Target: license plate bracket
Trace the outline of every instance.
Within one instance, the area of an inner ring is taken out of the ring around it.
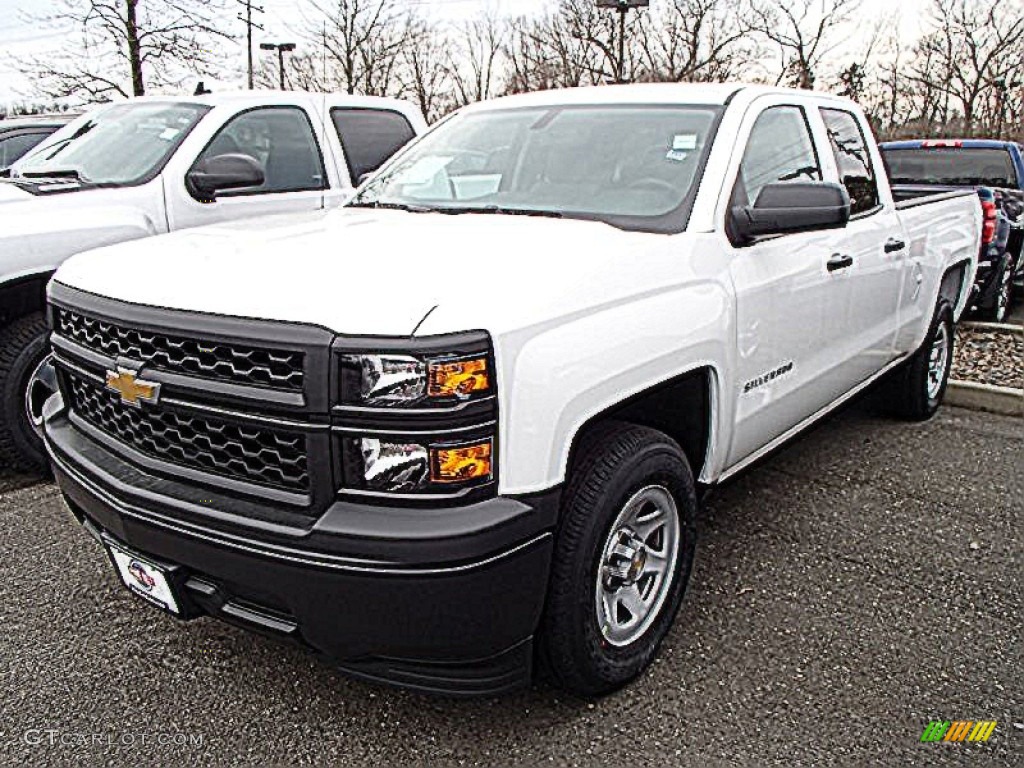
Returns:
[[[104,542],[109,556],[123,584],[134,594],[168,613],[183,619],[185,612],[175,578],[176,567],[158,563],[152,558],[137,554],[119,543],[104,537]]]

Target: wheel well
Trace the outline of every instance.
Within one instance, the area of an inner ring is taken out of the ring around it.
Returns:
[[[962,262],[949,268],[944,275],[940,284],[939,299],[945,299],[955,310],[964,292],[970,290],[970,286],[965,285],[967,269],[967,262]]]
[[[659,430],[679,443],[690,464],[695,479],[700,477],[706,460],[711,431],[711,412],[712,372],[710,368],[701,368],[687,373],[651,388],[607,409],[588,420],[575,436],[569,460],[570,467],[582,437],[597,424],[610,420],[623,421]]]
[[[34,312],[44,309],[46,304],[46,287],[54,272],[48,272],[20,278],[0,286],[0,326],[6,325],[14,320]]]

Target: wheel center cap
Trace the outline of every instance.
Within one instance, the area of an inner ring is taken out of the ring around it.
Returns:
[[[627,574],[627,584],[633,585],[643,573],[647,562],[647,546],[641,545],[637,550],[630,564]]]

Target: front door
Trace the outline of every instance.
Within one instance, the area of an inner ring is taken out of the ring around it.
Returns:
[[[245,154],[256,160],[264,171],[265,180],[261,186],[223,192],[212,202],[200,200],[190,192],[184,176],[177,178],[168,173],[164,183],[172,186],[167,192],[169,228],[175,230],[237,219],[277,214],[319,210],[323,207],[327,179],[322,153],[309,115],[301,107],[285,105],[252,109],[236,115],[226,123],[196,158],[195,163],[220,154]]]
[[[737,360],[736,423],[727,465],[735,465],[832,402],[847,390],[846,374],[835,351],[835,341],[843,333],[853,285],[847,270],[828,267],[844,236],[842,229],[794,234],[733,248],[730,269],[737,299]],[[822,180],[822,169],[809,126],[807,112],[801,106],[779,105],[762,110],[753,126],[733,190],[732,205],[751,205],[765,185],[776,182]]]

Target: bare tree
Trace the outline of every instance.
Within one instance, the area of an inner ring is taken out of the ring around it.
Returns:
[[[650,19],[639,27],[639,45],[648,79],[673,82],[693,81],[704,82],[720,82],[742,75],[758,57],[760,45],[753,35],[756,17],[748,0],[674,0],[652,8]]]
[[[308,38],[311,45],[324,45],[329,63],[326,87],[338,87],[350,94],[385,95],[392,93],[398,86],[397,75],[402,49],[415,35],[415,18],[404,3],[394,0],[336,0],[333,4],[322,0],[311,0],[312,6],[322,14],[326,21],[326,34],[319,23],[309,30]]]
[[[454,91],[455,102],[460,106],[489,98],[494,95],[504,58],[509,35],[509,25],[491,11],[458,27],[449,42],[450,48],[448,71]]]
[[[841,41],[838,33],[852,21],[854,14],[860,7],[861,0],[819,0],[789,0],[754,0],[755,29],[779,49],[782,66],[776,82],[786,82],[797,87],[808,89],[813,88],[818,76],[818,70],[825,59]]]
[[[36,90],[52,98],[83,97],[91,101],[106,100],[115,96],[141,96],[151,87],[179,87],[188,78],[218,75],[223,57],[214,53],[215,47],[232,39],[219,23],[224,0],[61,0],[56,11],[36,21],[40,23],[72,30],[67,43],[59,52],[18,62],[18,68],[34,81]]]
[[[998,0],[933,0],[931,10],[931,30],[918,42],[915,58],[908,72],[909,80],[924,97],[921,106],[924,118],[948,124],[955,114],[962,120],[964,132],[970,135],[981,125],[1002,133],[1013,96],[1024,84],[1024,8],[1018,3],[1005,3]]]

